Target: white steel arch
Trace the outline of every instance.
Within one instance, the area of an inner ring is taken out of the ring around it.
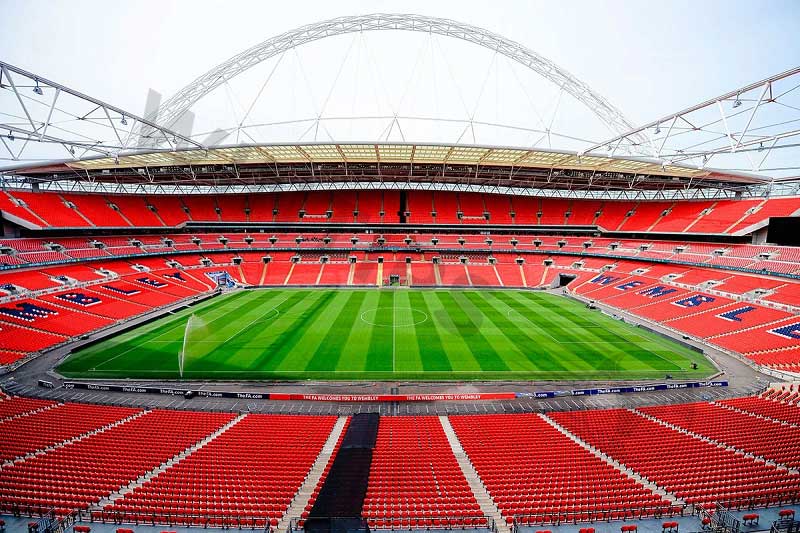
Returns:
[[[301,45],[329,37],[357,32],[397,30],[434,34],[460,39],[499,53],[539,74],[582,103],[613,131],[621,135],[634,129],[632,123],[613,105],[583,82],[559,66],[519,43],[482,28],[446,19],[410,14],[377,14],[340,17],[299,27],[271,38],[240,53],[213,68],[193,81],[163,103],[150,120],[165,127],[173,125],[201,98],[229,80],[262,62]],[[647,138],[639,132],[628,135],[639,138],[643,144]]]

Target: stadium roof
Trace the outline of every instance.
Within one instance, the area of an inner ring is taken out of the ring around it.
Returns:
[[[733,189],[769,183],[769,179],[753,174],[694,168],[682,165],[666,165],[646,158],[505,147],[388,143],[359,143],[337,144],[312,144],[238,145],[205,149],[153,150],[74,161],[54,162],[36,166],[27,165],[6,172],[24,182],[39,183],[68,180],[117,184],[156,183],[169,185],[192,184],[202,186],[257,185],[299,182],[308,183],[381,181],[455,183],[506,186],[578,189],[645,190],[697,188]]]

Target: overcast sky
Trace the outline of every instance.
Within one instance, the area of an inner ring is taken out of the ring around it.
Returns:
[[[608,99],[638,124],[800,64],[800,1],[653,1],[649,0],[568,2],[511,1],[361,1],[341,0],[320,2],[212,1],[0,0],[0,59],[29,70],[135,112],[142,112],[147,89],[152,87],[169,96],[209,68],[248,47],[297,26],[338,16],[379,12],[406,12],[449,18],[487,28],[523,44],[565,68]]]

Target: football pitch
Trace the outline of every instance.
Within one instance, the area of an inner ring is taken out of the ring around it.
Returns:
[[[663,379],[667,373],[677,379],[706,377],[715,370],[706,357],[675,342],[593,311],[576,301],[543,292],[503,290],[263,289],[239,291],[215,298],[78,350],[57,369],[69,378],[121,378],[174,379],[179,377],[179,355],[183,354],[184,379],[225,380],[604,380]]]

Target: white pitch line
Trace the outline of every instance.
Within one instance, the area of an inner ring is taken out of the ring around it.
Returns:
[[[167,334],[172,332],[182,326],[182,317],[178,317],[176,324],[157,336],[137,344],[125,351],[115,356],[100,363],[88,371],[92,372],[96,372],[98,367],[102,366],[140,347],[155,341],[157,339],[162,337]],[[197,311],[205,309],[211,304],[207,301],[202,303],[193,310]],[[227,315],[223,314],[207,323],[210,324]],[[224,301],[220,306],[220,307],[224,305]],[[153,327],[158,327],[157,325]],[[142,334],[146,335],[147,333]]]
[[[573,371],[563,370],[556,371],[546,370],[535,370],[515,371],[511,370],[441,371],[406,371],[410,374],[439,374],[444,373],[457,375],[458,374],[518,374],[522,375],[531,374],[569,374],[606,373],[623,372],[627,374],[634,372],[627,370],[604,370],[600,371],[588,370],[584,371],[580,370]],[[390,371],[352,370],[325,370],[317,371],[295,370],[275,370],[243,369],[241,370],[201,370],[195,371],[185,370],[184,374],[193,373],[207,374],[224,373],[272,373],[276,374],[283,373],[315,374],[326,373],[351,373],[384,374]],[[168,371],[157,369],[137,369],[134,373],[163,373]],[[647,370],[643,369],[634,371],[638,373],[651,373],[663,375],[664,370]],[[97,373],[120,372],[113,370],[98,370]],[[679,370],[678,372],[689,372],[686,370]],[[630,381],[637,381],[633,377]]]
[[[395,372],[396,364],[396,358],[395,354],[396,350],[396,327],[393,327],[392,330],[392,372]],[[392,325],[394,326],[396,321],[395,295],[393,295],[393,307],[392,305],[393,316]]]
[[[252,325],[260,320],[271,319],[277,317],[280,312],[276,309],[290,298],[286,297],[284,300],[279,303],[268,310],[269,311],[275,311],[277,315],[266,317],[263,315],[257,317],[223,341],[223,344],[228,342],[237,336]]]
[[[111,358],[104,361],[99,364],[89,371],[97,371],[97,368],[106,364],[146,344],[167,334],[172,332],[176,328],[169,328],[168,330],[157,336],[152,339],[147,340],[132,347]]]

